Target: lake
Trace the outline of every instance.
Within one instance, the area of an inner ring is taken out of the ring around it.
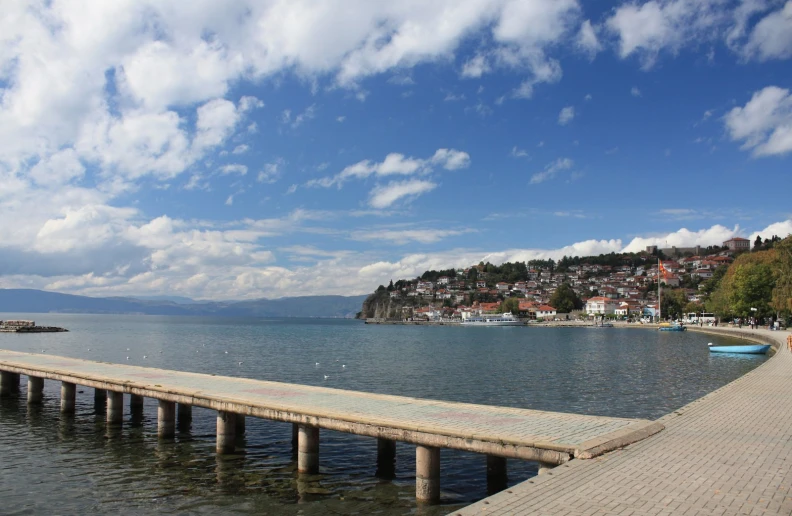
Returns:
[[[656,419],[728,383],[763,363],[767,357],[709,354],[706,343],[732,344],[736,340],[721,336],[636,329],[543,328],[469,328],[446,326],[374,326],[357,321],[324,319],[246,319],[118,315],[2,314],[2,319],[35,319],[39,325],[66,326],[70,333],[34,334],[0,334],[0,348],[146,366],[442,400],[609,416]],[[103,415],[94,412],[92,388],[79,388],[76,416],[63,420],[59,413],[59,382],[47,381],[43,407],[26,408],[24,381],[20,399],[3,399],[0,407],[0,495],[3,514],[59,513],[64,514],[236,513],[241,514],[444,514],[486,496],[485,457],[474,454],[443,449],[441,476],[442,504],[434,507],[417,507],[414,497],[415,446],[397,443],[397,471],[393,482],[376,479],[376,439],[322,430],[319,475],[298,477],[291,453],[291,425],[248,418],[246,437],[237,454],[227,457],[215,456],[215,412],[194,408],[192,429],[169,442],[159,442],[156,435],[156,401],[147,398],[142,421],[132,421],[127,411],[120,435],[107,435]],[[509,460],[509,483],[516,484],[536,474],[536,464]]]

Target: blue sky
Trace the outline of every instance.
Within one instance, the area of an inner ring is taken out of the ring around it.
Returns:
[[[433,268],[463,266],[483,259],[495,262],[640,249],[649,244],[712,245],[733,236],[786,236],[792,229],[788,188],[792,151],[792,0],[653,0],[645,2],[554,0],[455,0],[387,2],[342,0],[192,2],[151,1],[95,2],[87,9],[71,1],[17,2],[0,19],[0,218],[6,234],[0,243],[0,287],[29,287],[92,295],[178,294],[207,300],[371,292],[378,284]]]

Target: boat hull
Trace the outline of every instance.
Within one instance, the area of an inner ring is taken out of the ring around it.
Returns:
[[[467,322],[463,321],[460,325],[467,327],[482,327],[515,326],[523,326],[525,322],[519,321],[485,321]]]
[[[766,354],[771,346],[769,345],[735,345],[733,346],[709,346],[709,351],[712,352],[729,353],[752,354]]]
[[[659,328],[659,331],[664,331],[677,332],[686,331],[686,328],[682,326],[677,326],[679,327],[663,327]]]

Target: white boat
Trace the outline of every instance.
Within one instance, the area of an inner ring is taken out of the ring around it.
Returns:
[[[462,321],[460,325],[467,326],[480,327],[489,326],[520,326],[524,325],[524,322],[520,320],[512,314],[507,312],[502,314],[492,315],[485,315],[477,317],[470,317]]]

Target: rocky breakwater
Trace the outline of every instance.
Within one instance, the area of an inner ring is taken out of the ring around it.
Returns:
[[[9,320],[7,321],[0,321],[0,332],[7,333],[39,333],[62,332],[67,332],[68,330],[64,328],[48,326],[37,326],[34,321],[20,320]]]

